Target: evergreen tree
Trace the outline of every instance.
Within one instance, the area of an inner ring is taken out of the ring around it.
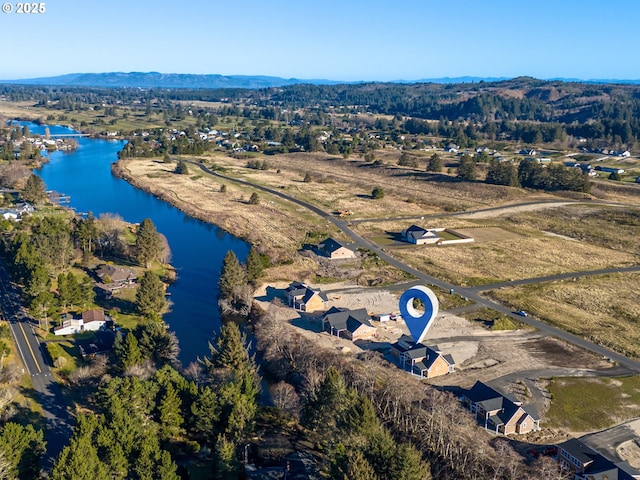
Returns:
[[[169,331],[166,324],[159,319],[150,319],[138,325],[136,331],[136,335],[143,357],[152,359],[158,367],[165,365],[174,365],[178,363],[178,357],[180,350],[175,333]]]
[[[465,154],[461,158],[459,162],[458,171],[457,177],[465,181],[472,181],[476,179],[477,175],[475,162],[473,160],[469,155]]]
[[[357,450],[347,455],[347,461],[345,466],[343,479],[346,480],[356,479],[361,480],[377,480],[382,477],[377,476],[373,468],[364,456],[361,451]]]
[[[29,305],[29,308],[31,315],[45,322],[44,329],[48,332],[48,320],[55,302],[53,294],[50,291],[47,290],[39,292],[37,296],[32,299]]]
[[[181,415],[181,400],[172,384],[168,384],[158,403],[158,409],[160,428],[160,433],[162,438],[169,439],[179,436],[182,432],[183,417]]]
[[[414,157],[409,155],[405,152],[403,152],[400,157],[398,161],[398,165],[401,166],[405,166],[413,168],[418,168],[419,166],[418,159]]]
[[[35,429],[32,425],[23,426],[17,423],[9,422],[4,425],[0,434],[0,451],[4,457],[10,464],[9,470],[11,475],[6,478],[32,479],[39,478],[41,458],[45,451],[45,443],[43,439],[43,432]]]
[[[136,258],[140,264],[149,268],[154,260],[159,260],[163,253],[164,247],[160,236],[157,231],[155,226],[149,218],[145,218],[141,223],[136,232],[135,246]]]
[[[146,271],[141,280],[136,295],[136,308],[138,312],[148,318],[158,318],[163,310],[166,306],[164,287],[158,275],[150,271]]]
[[[269,260],[268,256],[263,254],[259,253],[255,246],[252,246],[248,254],[246,262],[246,273],[248,282],[254,283],[262,274],[265,268],[269,267]]]
[[[139,364],[144,360],[138,344],[139,343],[131,331],[124,335],[119,331],[116,335],[116,339],[114,345],[114,353],[119,360],[123,370],[125,370],[131,366]]]
[[[214,369],[230,369],[234,371],[240,371],[248,369],[253,370],[254,365],[247,348],[247,338],[245,334],[240,332],[238,325],[234,322],[228,321],[223,324],[215,341],[215,347],[210,344],[211,358],[205,358],[205,364]]]
[[[137,452],[135,456],[135,463],[133,463],[133,469],[135,473],[135,478],[142,480],[156,480],[156,466],[160,458],[160,450],[157,440],[148,435],[143,437],[138,445]]]
[[[393,478],[400,480],[425,480],[430,478],[430,467],[428,463],[423,460],[422,455],[417,449],[410,444],[404,443],[397,446],[395,456],[395,474]]]
[[[230,480],[238,478],[239,468],[235,453],[235,444],[221,435],[217,440],[214,451],[215,479],[222,480]]]
[[[434,153],[430,158],[428,163],[427,166],[426,170],[430,172],[434,172],[439,173],[442,169],[442,162],[440,156],[436,153]]]
[[[26,201],[37,205],[38,204],[44,203],[47,198],[46,190],[45,185],[42,179],[38,175],[32,174],[27,179],[22,195],[22,196]]]
[[[372,191],[371,195],[373,199],[380,199],[384,198],[384,194],[385,196],[383,189],[380,187],[374,187]]]
[[[243,287],[246,283],[246,275],[244,270],[240,264],[234,252],[229,250],[224,258],[218,286],[221,298],[231,298],[236,296],[239,288]]]
[[[61,273],[58,277],[58,300],[61,307],[66,311],[67,307],[76,304],[82,301],[82,295],[81,288],[74,274],[70,270],[66,275]]]
[[[177,472],[177,464],[173,461],[169,452],[164,449],[161,453],[159,461],[156,468],[157,472],[155,478],[157,480],[180,480],[180,477]]]
[[[195,433],[198,437],[202,438],[210,444],[212,444],[216,438],[216,428],[220,414],[220,410],[218,400],[215,392],[208,386],[203,386],[198,389],[197,395],[191,407],[191,414],[190,418],[191,424],[189,431]]]
[[[41,292],[49,291],[50,285],[49,273],[42,261],[37,261],[29,271],[24,283],[25,289],[24,289],[30,299],[37,297]]]
[[[183,160],[179,160],[174,171],[175,173],[180,174],[187,175],[189,174],[189,170],[188,166]]]
[[[69,445],[65,447],[56,461],[51,474],[51,480],[87,479],[96,480],[109,480],[112,478],[108,473],[107,467],[100,459],[96,448],[93,444],[89,435],[76,436],[75,433]]]
[[[86,219],[74,220],[74,231],[73,233],[77,243],[82,250],[84,255],[90,255],[95,249],[97,240],[99,237],[99,232],[95,218],[90,211]]]
[[[330,367],[327,371],[324,379],[316,388],[314,392],[309,396],[303,406],[303,412],[302,421],[304,425],[313,430],[317,431],[322,435],[328,435],[335,432],[339,419],[344,411],[348,409],[349,405],[346,400],[349,398],[346,385],[342,376],[335,367]]]
[[[503,162],[499,162],[494,159],[490,160],[490,161],[485,181],[491,184],[511,186],[519,186],[518,179],[518,174],[515,166],[511,163]]]
[[[248,202],[251,205],[257,205],[260,203],[260,199],[259,195],[255,192],[253,192]]]

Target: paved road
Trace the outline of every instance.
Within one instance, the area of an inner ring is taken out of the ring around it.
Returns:
[[[580,438],[582,442],[598,451],[606,457],[616,462],[623,461],[618,452],[618,447],[627,442],[637,441],[640,436],[640,419],[635,419],[630,421],[596,433],[586,435]]]
[[[640,272],[640,265],[617,268],[610,268],[597,270],[559,274],[541,277],[518,280],[481,285],[480,286],[468,287],[468,290],[477,292],[491,290],[505,287],[509,287],[547,282],[570,279],[578,280],[582,277],[619,273]]]
[[[47,448],[43,462],[43,467],[48,471],[64,446],[68,444],[72,431],[73,418],[67,407],[67,402],[52,374],[44,348],[34,330],[33,320],[28,316],[21,304],[21,299],[19,291],[10,281],[4,262],[0,260],[0,287],[1,309],[4,318],[8,320],[18,352],[31,378],[37,398],[43,408],[47,426],[45,437]]]
[[[218,173],[197,162],[190,162],[207,173],[222,179],[248,186],[274,195],[299,205],[315,213],[324,219],[334,224],[352,239],[354,246],[369,249],[391,265],[416,277],[427,285],[437,286],[446,290],[453,290],[458,294],[482,306],[490,308],[531,326],[537,329],[544,334],[553,336],[597,354],[610,359],[633,372],[640,373],[640,361],[630,359],[618,353],[531,317],[523,317],[516,314],[509,308],[481,296],[478,289],[458,286],[425,274],[409,265],[404,263],[389,255],[381,248],[355,232],[349,227],[348,222],[329,213],[309,203],[290,196],[274,189]],[[622,269],[611,269],[610,273],[626,271]],[[578,276],[582,273],[569,274],[569,277]],[[464,212],[468,214],[473,212]],[[513,284],[509,283],[505,286]]]

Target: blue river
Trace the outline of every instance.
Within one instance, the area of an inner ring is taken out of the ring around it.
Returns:
[[[179,358],[184,366],[209,353],[208,342],[220,328],[220,316],[217,304],[218,290],[217,286],[223,258],[229,249],[243,262],[246,258],[250,245],[215,226],[188,216],[169,204],[132,186],[127,182],[112,175],[110,165],[117,160],[117,153],[124,145],[123,141],[85,138],[76,138],[79,144],[77,149],[71,152],[53,152],[49,155],[50,161],[37,171],[46,184],[46,188],[70,196],[70,206],[78,212],[92,212],[96,217],[103,213],[114,213],[120,215],[126,222],[139,223],[145,218],[150,218],[156,226],[159,232],[166,236],[171,250],[171,264],[177,269],[177,280],[169,287],[171,310],[163,317],[179,340],[181,352]],[[52,136],[77,132],[65,127],[51,125],[49,129]],[[30,123],[22,123],[29,126],[31,133],[43,135],[45,127]]]

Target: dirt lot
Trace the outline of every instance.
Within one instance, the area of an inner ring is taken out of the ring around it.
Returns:
[[[579,372],[586,370],[608,368],[610,364],[591,354],[552,338],[542,337],[532,330],[492,331],[477,323],[446,312],[439,312],[423,343],[438,345],[443,352],[451,354],[456,362],[456,373],[431,380],[438,385],[469,387],[477,380],[488,381],[514,373],[541,370],[550,371],[556,369],[558,374],[566,375],[569,369]],[[375,349],[384,351],[403,334],[408,334],[403,321],[371,322],[379,329],[377,342],[356,345],[345,339],[333,337],[321,331],[321,313],[305,314],[284,306],[277,306],[270,301],[276,296],[281,296],[288,283],[283,282],[263,287],[255,295],[264,309],[270,309],[280,320],[287,320],[325,347],[339,349],[350,352],[360,352],[366,349]],[[327,294],[330,307],[365,308],[372,314],[398,312],[398,296],[387,291],[367,289],[347,284],[315,285]]]

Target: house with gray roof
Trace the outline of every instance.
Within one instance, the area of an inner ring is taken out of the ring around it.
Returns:
[[[626,462],[622,462],[614,463],[582,442],[578,439],[572,438],[558,445],[557,460],[563,469],[572,472],[575,480],[632,480],[640,478],[640,471],[632,467]]]
[[[414,375],[427,379],[455,372],[455,362],[452,356],[448,354],[444,354],[437,345],[427,346],[421,343],[415,343],[411,337],[407,335],[402,335],[392,346],[391,352],[397,359],[398,365],[403,369],[410,372]]]
[[[343,308],[333,307],[326,312],[322,319],[323,325],[323,330],[327,331],[332,335],[339,336],[343,336],[353,341],[371,339],[377,336],[377,328],[370,324],[370,316],[365,308],[354,310]]]
[[[513,433],[522,434],[541,429],[539,425],[540,418],[533,406],[523,406],[521,402],[511,395],[504,395],[482,382],[477,381],[470,390],[463,394],[463,403],[474,414],[479,421],[484,423],[485,428],[499,434],[508,435]]]
[[[328,304],[328,297],[324,293],[317,289],[312,288],[306,284],[299,282],[293,282],[285,290],[285,298],[289,306],[297,310],[308,312],[327,309]]]
[[[419,245],[424,244],[436,244],[440,239],[437,232],[432,229],[426,229],[415,224],[402,231],[401,237],[406,242],[415,244]]]

